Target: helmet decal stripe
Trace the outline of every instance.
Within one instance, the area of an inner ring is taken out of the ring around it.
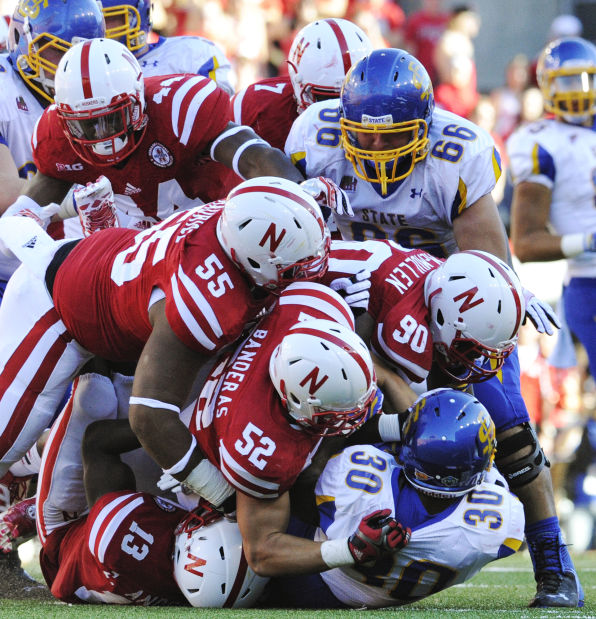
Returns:
[[[338,23],[333,19],[328,19],[327,22],[330,26],[336,38],[339,45],[343,61],[344,69],[344,74],[347,74],[352,64],[352,62],[349,48],[343,32]]]
[[[350,346],[341,338],[319,330],[303,326],[297,326],[299,327],[292,328],[290,332],[291,334],[295,333],[309,335],[319,338],[332,343],[344,350],[351,356],[361,369],[368,384],[372,381],[371,373],[361,354],[356,350]]]
[[[241,589],[245,579],[248,568],[247,560],[242,549],[240,558],[240,562],[233,585],[227,598],[222,608],[232,608],[238,597],[241,592]]]
[[[513,296],[516,308],[516,312],[517,314],[514,329],[509,339],[513,338],[519,329],[523,318],[521,309],[522,307],[522,303],[517,290],[510,276],[504,268],[495,260],[494,260],[485,254],[474,250],[468,250],[464,253],[469,253],[480,257],[486,261],[497,270],[506,281]]]
[[[259,193],[259,192],[275,194],[289,199],[301,205],[309,211],[317,220],[321,229],[324,230],[324,223],[318,212],[314,209],[310,203],[299,195],[279,187],[265,186],[249,186],[245,187],[238,187],[230,192],[227,199],[229,200],[235,197],[235,196],[247,193]]]
[[[93,95],[90,77],[89,62],[90,48],[92,41],[85,41],[81,51],[81,73],[83,92],[84,98],[89,100]]]

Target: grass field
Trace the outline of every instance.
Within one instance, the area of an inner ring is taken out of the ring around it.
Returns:
[[[466,619],[493,617],[518,619],[540,617],[551,619],[567,617],[596,618],[596,551],[573,557],[579,571],[586,596],[586,603],[583,609],[570,610],[562,609],[528,609],[527,604],[534,592],[534,582],[528,553],[524,552],[490,565],[468,583],[449,589],[415,604],[395,609],[368,611],[353,610],[341,611],[245,610],[215,610],[211,609],[104,606],[72,606],[57,602],[39,602],[0,600],[0,619],[47,619],[73,617],[84,619],[125,619],[143,617],[154,619],[166,619],[191,616],[198,619],[227,618],[257,619],[264,617],[275,619],[329,618],[334,619],[385,618],[395,615],[420,619],[434,619],[448,617],[459,617]],[[29,570],[35,577],[40,575],[30,565]]]

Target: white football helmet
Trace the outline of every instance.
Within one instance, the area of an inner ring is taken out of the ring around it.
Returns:
[[[288,57],[289,74],[300,114],[314,102],[339,97],[340,90],[346,74],[352,65],[372,51],[372,43],[362,29],[346,19],[330,18],[318,20],[303,27],[294,38]]]
[[[269,578],[258,576],[248,565],[242,549],[242,537],[237,523],[225,519],[220,512],[210,509],[201,508],[198,512],[192,512],[177,526],[173,559],[174,565],[174,577],[180,589],[192,607],[211,608],[247,608],[255,605],[262,593]]]
[[[288,332],[272,354],[269,366],[270,377],[290,416],[312,433],[327,436],[339,435],[347,436],[362,425],[377,390],[373,363],[367,346],[357,334],[345,326],[328,320],[313,319],[297,323]]]
[[[525,304],[521,284],[517,276],[509,266],[490,253],[469,249],[452,255],[438,268],[430,273],[425,282],[425,300],[431,316],[430,325],[435,352],[434,361],[451,377],[460,382],[480,382],[496,374],[506,358],[514,349],[517,339],[517,333],[525,315]],[[490,368],[481,366],[487,359],[491,359]]]
[[[228,194],[222,213],[217,225],[217,238],[228,255],[251,279],[255,284],[273,291],[279,291],[294,281],[314,279],[323,275],[327,269],[330,234],[319,207],[313,198],[296,183],[278,177],[259,177],[241,183]]]
[[[67,51],[59,63],[55,78],[57,112],[65,133],[75,151],[82,159],[94,165],[102,166],[113,165],[131,154],[138,145],[145,131],[147,118],[144,112],[145,105],[143,76],[137,60],[125,46],[116,41],[108,39],[94,39],[77,44]]]

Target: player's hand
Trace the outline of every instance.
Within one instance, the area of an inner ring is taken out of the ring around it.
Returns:
[[[558,329],[561,329],[561,324],[555,312],[549,304],[538,299],[532,292],[523,287],[524,298],[526,307],[526,312],[524,320],[524,325],[528,318],[539,333],[546,333],[553,336],[554,331],[551,324]]]
[[[164,472],[159,479],[156,484],[159,489],[163,491],[170,491],[176,493],[183,492],[182,483],[178,480],[168,473]]]
[[[333,212],[343,216],[345,214],[351,217],[354,213],[349,201],[347,194],[330,179],[325,177],[320,176],[301,182],[300,186],[313,197],[320,207],[327,207]]]
[[[356,532],[348,538],[348,547],[357,565],[375,561],[383,555],[398,551],[406,546],[410,540],[411,532],[410,528],[404,527],[390,516],[391,511],[387,509],[374,511],[362,519]]]
[[[338,278],[330,282],[330,287],[341,295],[356,314],[361,313],[368,310],[371,283],[370,280],[371,275],[370,271],[363,269],[349,278],[347,277]]]
[[[39,205],[31,199],[27,199],[23,196],[5,210],[1,217],[9,217],[13,216],[28,217],[32,219],[41,227],[45,230],[50,222],[52,217],[59,211],[59,205],[52,203],[43,207]]]
[[[119,225],[115,207],[114,196],[111,184],[108,178],[102,175],[93,183],[87,183],[87,185],[78,187],[73,191],[72,197],[73,203],[80,219],[84,234],[86,237],[99,230],[109,228],[118,227]]]

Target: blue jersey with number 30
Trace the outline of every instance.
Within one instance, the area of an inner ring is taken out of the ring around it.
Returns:
[[[314,539],[337,539],[351,535],[358,526],[362,518],[378,509],[388,508],[399,522],[412,528],[411,540],[404,549],[376,563],[374,567],[354,567],[336,568],[322,573],[321,577],[338,600],[351,607],[380,607],[407,604],[436,593],[445,588],[468,580],[489,562],[510,555],[520,547],[524,537],[524,517],[522,504],[508,489],[504,480],[493,466],[481,485],[437,514],[427,514],[417,494],[407,482],[392,456],[371,446],[350,447],[329,461],[318,481],[316,495],[321,524]]]

